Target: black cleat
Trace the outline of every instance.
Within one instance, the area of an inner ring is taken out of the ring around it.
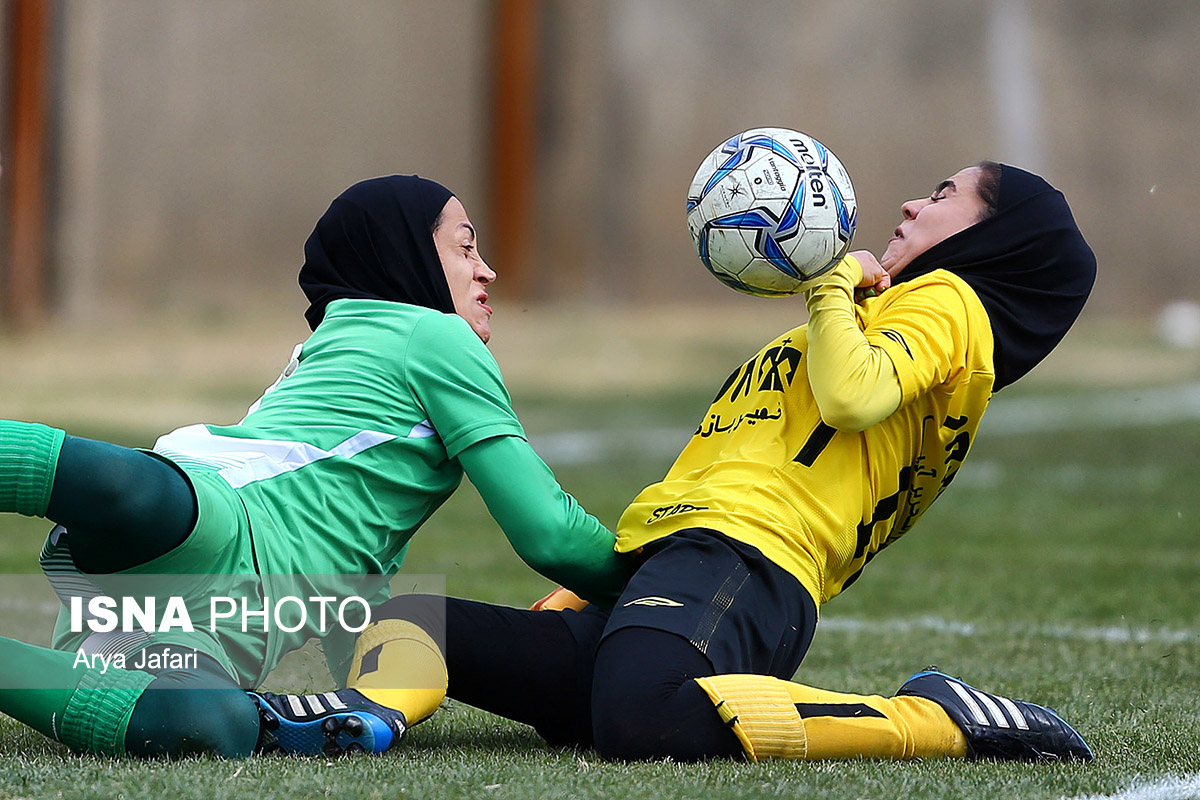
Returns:
[[[383,753],[402,738],[408,726],[403,713],[375,704],[353,688],[314,695],[292,695],[263,692],[248,694],[258,703],[260,719],[260,735],[254,752],[337,756],[346,753]]]
[[[936,702],[962,730],[968,742],[969,757],[1019,761],[1073,760],[1092,761],[1093,753],[1081,736],[1052,709],[1022,701],[1017,701],[980,691],[955,678],[931,668],[910,677],[898,690],[897,695],[921,697]]]

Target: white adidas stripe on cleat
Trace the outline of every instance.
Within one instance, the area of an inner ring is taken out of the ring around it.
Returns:
[[[1093,760],[1093,754],[1083,738],[1052,709],[1024,701],[1017,701],[978,690],[955,678],[930,668],[911,677],[898,691],[896,695],[919,697],[937,703],[963,732],[967,740],[968,752],[971,757],[1029,761],[1064,759]]]

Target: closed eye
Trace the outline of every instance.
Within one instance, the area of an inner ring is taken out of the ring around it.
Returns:
[[[946,190],[956,191],[957,187],[953,180],[945,180],[938,185],[930,196],[930,201],[937,202],[946,198]]]

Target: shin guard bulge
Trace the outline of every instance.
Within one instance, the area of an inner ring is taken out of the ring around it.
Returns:
[[[444,657],[437,643],[421,628],[412,622],[396,619],[385,619],[370,625],[358,636],[347,686],[360,692],[371,701],[402,712],[411,726],[433,714],[440,705],[446,694],[448,678]]]

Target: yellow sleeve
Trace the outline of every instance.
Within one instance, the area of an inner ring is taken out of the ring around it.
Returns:
[[[939,271],[889,289],[879,299],[864,332],[867,341],[890,355],[903,395],[901,406],[937,386],[944,385],[962,370],[990,369],[992,342],[986,313],[970,288],[955,276]],[[977,351],[987,360],[982,363],[972,360],[972,351]]]
[[[902,398],[902,388],[891,357],[883,348],[871,344],[858,326],[852,292],[862,278],[862,268],[855,258],[848,256],[820,284],[806,292],[806,301],[810,316],[808,327],[808,376],[811,388],[823,421],[838,430],[862,431],[883,420],[899,408]]]

